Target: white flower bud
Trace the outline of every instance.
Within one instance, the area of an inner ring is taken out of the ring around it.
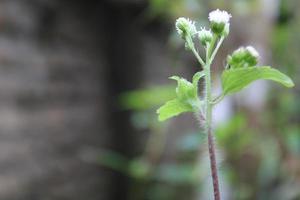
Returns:
[[[181,37],[185,39],[186,36],[188,35],[192,36],[196,34],[197,32],[195,25],[195,22],[192,21],[186,18],[182,17],[181,17],[176,20],[176,29],[178,33]]]
[[[198,33],[198,35],[199,39],[202,44],[203,45],[207,45],[205,44],[211,42],[213,36],[211,31],[209,30],[204,29],[206,28],[201,28],[201,29]]]
[[[259,55],[259,54],[255,48],[251,46],[247,46],[246,49],[254,58],[258,59]]]
[[[227,61],[229,65],[233,68],[248,67],[254,66],[258,63],[258,59],[259,55],[257,51],[251,46],[249,46],[245,48],[243,47],[238,48],[240,49],[235,50],[231,56],[228,56]]]
[[[226,11],[222,11],[218,9],[216,10],[215,10],[209,13],[209,18],[210,22],[218,23],[222,23],[224,24],[229,23],[230,18],[232,17],[231,14],[227,13]]]
[[[231,16],[230,14],[225,11],[222,11],[218,9],[209,13],[209,20],[211,23],[211,28],[213,32],[219,35],[223,33],[225,26],[225,25],[229,24],[229,23]],[[229,32],[228,30],[227,32]],[[228,27],[229,29],[229,26]]]

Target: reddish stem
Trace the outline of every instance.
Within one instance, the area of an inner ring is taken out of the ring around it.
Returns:
[[[208,142],[209,154],[210,160],[211,174],[213,183],[214,195],[214,199],[216,200],[220,200],[220,196],[219,185],[218,175],[216,159],[215,153],[214,140],[211,130],[211,128],[209,128],[208,133]]]

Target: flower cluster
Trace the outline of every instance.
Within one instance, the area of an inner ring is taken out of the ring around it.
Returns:
[[[181,17],[176,20],[176,29],[181,38],[185,40],[187,49],[192,49],[193,47],[192,41],[194,36],[198,34],[198,39],[200,40],[201,44],[205,46],[211,42],[213,38],[213,34],[215,34],[219,37],[223,36],[224,37],[228,36],[229,32],[230,25],[229,22],[231,17],[230,13],[229,15],[226,11],[221,11],[218,9],[209,13],[209,18],[211,30],[206,30],[205,28],[201,28],[201,30],[197,31],[195,24],[195,22],[187,18]]]

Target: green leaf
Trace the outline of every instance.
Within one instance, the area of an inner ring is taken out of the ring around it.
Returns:
[[[163,121],[169,118],[179,115],[180,113],[193,111],[200,108],[202,103],[198,98],[198,83],[200,79],[200,78],[204,76],[204,72],[198,72],[193,76],[193,80],[192,83],[183,78],[177,76],[173,76],[169,78],[175,80],[176,80],[178,84],[176,90],[176,92],[177,98],[170,101],[169,101],[157,110],[158,116],[159,121]]]
[[[285,86],[288,87],[293,87],[294,85],[293,81],[286,75],[277,70],[272,68],[268,66],[264,66],[260,67],[253,67],[241,68],[225,70],[222,75],[222,83],[223,93],[224,95],[228,95],[237,92],[241,90],[253,82],[260,79],[271,80],[280,83]]]
[[[190,105],[186,103],[181,102],[179,99],[174,99],[167,102],[157,110],[157,112],[159,115],[158,117],[159,121],[163,121],[170,118],[178,115],[184,112],[188,112],[193,111],[193,107]]]
[[[177,76],[173,76],[169,78],[178,82],[178,85],[176,89],[176,93],[179,100],[182,101],[186,102],[191,100],[192,99],[196,99],[197,97],[197,91],[195,89],[194,85],[190,82],[183,78],[181,78]]]

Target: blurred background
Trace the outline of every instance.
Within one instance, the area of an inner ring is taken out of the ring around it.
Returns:
[[[232,13],[231,31],[213,65],[215,94],[220,93],[220,81],[218,76],[225,65],[226,55],[241,46],[253,45],[260,53],[260,65],[271,65],[290,76],[297,86],[290,90],[266,81],[258,81],[242,93],[228,97],[214,110],[214,127],[217,143],[222,200],[300,200],[300,103],[299,98],[300,70],[300,2],[296,0],[107,0],[76,1],[56,0],[0,0],[0,199],[11,200],[164,200],[212,200],[212,193],[206,139],[198,127],[198,123],[191,114],[182,115],[163,123],[157,122],[156,109],[165,101],[173,98],[175,94],[175,83],[167,79],[170,75],[180,75],[190,80],[193,74],[200,69],[194,57],[184,49],[184,45],[175,31],[174,24],[177,17],[184,16],[197,21],[197,27],[208,25],[207,14],[217,8],[224,9]]]

